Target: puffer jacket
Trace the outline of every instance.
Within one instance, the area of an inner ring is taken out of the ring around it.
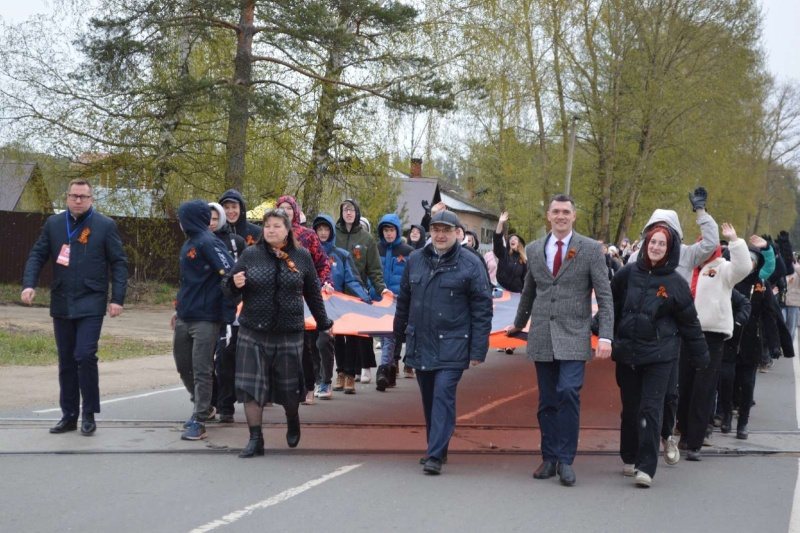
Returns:
[[[380,220],[378,226],[378,234],[379,238],[378,247],[382,265],[384,284],[395,294],[399,291],[402,278],[409,257],[414,250],[414,248],[403,242],[401,231],[401,223],[399,217],[395,214],[391,213],[383,216]],[[396,239],[392,242],[387,242],[384,238],[382,229],[386,226],[391,226],[395,228],[396,232]]]
[[[335,246],[336,229],[332,217],[326,214],[321,214],[315,218],[312,224],[315,231],[319,225],[325,224],[329,227],[331,232],[327,241],[320,241],[328,257],[333,287],[337,291],[360,298],[366,303],[372,303],[370,296],[364,287],[352,258],[348,252]]]
[[[222,282],[223,291],[231,297],[241,296],[243,304],[239,319],[240,325],[255,330],[273,333],[296,333],[303,332],[305,328],[303,299],[317,322],[317,330],[322,331],[329,329],[333,323],[327,316],[321,294],[321,287],[309,252],[302,248],[288,247],[284,250],[293,262],[297,271],[293,271],[285,260],[278,258],[269,245],[263,240],[255,245],[247,248],[231,271]],[[236,288],[233,281],[233,276],[240,271],[246,271],[246,284],[240,289]]]
[[[336,224],[336,235],[335,246],[346,250],[352,257],[357,267],[359,275],[364,283],[371,282],[378,294],[382,293],[385,288],[380,257],[375,239],[360,225],[361,213],[358,203],[351,198],[344,201],[353,204],[356,210],[356,216],[352,227],[348,230],[342,216],[343,201],[339,207],[339,218]]]
[[[493,313],[490,287],[486,271],[475,255],[465,250],[458,243],[442,256],[438,256],[430,244],[423,249],[412,254],[405,269],[397,299],[393,330],[397,343],[406,342],[406,364],[418,370],[463,369],[468,367],[471,360],[484,361],[486,356]]]
[[[294,197],[285,195],[278,198],[275,205],[278,206],[285,202],[290,204],[293,210],[292,229],[295,237],[305,249],[309,251],[322,286],[326,283],[332,284],[330,269],[327,255],[324,249],[321,245],[319,238],[313,230],[301,225],[300,220],[300,210]]]
[[[642,365],[672,361],[679,357],[682,338],[688,351],[690,363],[696,368],[706,368],[710,361],[706,342],[697,315],[689,287],[685,279],[676,272],[681,253],[680,239],[676,231],[669,228],[672,236],[667,263],[649,271],[644,260],[645,246],[635,262],[630,262],[617,273],[611,281],[615,322],[612,359],[622,365]]]

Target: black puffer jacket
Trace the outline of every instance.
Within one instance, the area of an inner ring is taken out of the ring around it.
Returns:
[[[329,329],[333,323],[327,316],[321,295],[319,281],[309,252],[302,248],[287,247],[286,251],[298,271],[294,273],[285,260],[278,258],[265,242],[261,241],[245,250],[232,270],[223,280],[223,289],[227,295],[234,297],[241,294],[243,305],[239,320],[241,325],[254,330],[279,333],[296,333],[304,331],[304,298],[317,323],[317,329],[321,331]],[[246,271],[246,283],[242,289],[237,289],[233,282],[233,275],[242,271]]]
[[[635,262],[630,262],[613,277],[611,285],[614,302],[615,331],[613,344],[612,359],[618,363],[630,365],[642,365],[675,360],[679,357],[682,337],[688,350],[690,363],[697,368],[705,368],[709,363],[708,350],[688,284],[675,270],[680,259],[680,240],[677,233],[670,229],[672,236],[672,245],[668,252],[668,261],[662,266],[649,270],[645,263],[646,241]]]

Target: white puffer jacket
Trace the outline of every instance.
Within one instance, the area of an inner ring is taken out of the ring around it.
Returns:
[[[731,292],[736,284],[747,276],[752,268],[749,251],[746,242],[740,238],[729,244],[730,256],[730,262],[719,256],[702,267],[696,286],[695,305],[703,332],[712,332],[725,334],[726,339],[731,337],[734,329],[733,315],[731,301]]]

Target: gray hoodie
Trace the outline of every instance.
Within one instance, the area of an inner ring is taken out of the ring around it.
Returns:
[[[701,240],[691,245],[681,244],[680,259],[676,270],[687,282],[691,283],[693,269],[703,263],[712,254],[719,244],[719,229],[717,223],[705,210],[699,209],[696,213],[696,220],[701,232]],[[655,223],[663,223],[675,230],[683,242],[684,238],[678,215],[674,210],[656,209],[651,216],[642,231],[642,238]],[[629,262],[635,262],[639,252],[639,249],[629,257]]]

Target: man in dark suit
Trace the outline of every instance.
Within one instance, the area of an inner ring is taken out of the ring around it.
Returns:
[[[531,318],[526,354],[535,362],[539,392],[538,420],[540,425],[543,462],[534,473],[535,479],[547,479],[558,474],[562,485],[574,486],[576,478],[572,465],[577,449],[579,429],[580,393],[583,384],[585,364],[592,357],[590,324],[592,315],[591,297],[594,290],[598,306],[600,340],[597,347],[597,357],[603,359],[610,357],[613,331],[613,304],[605,260],[600,243],[573,231],[576,214],[574,201],[568,195],[558,194],[551,199],[547,214],[552,232],[527,246],[528,269],[514,324],[506,330],[509,335],[519,332]]]
[[[76,430],[81,396],[83,400],[81,433],[90,437],[96,430],[94,414],[100,412],[97,354],[99,336],[106,311],[112,319],[122,313],[127,283],[127,259],[114,221],[94,210],[92,206],[92,188],[86,180],[77,179],[70,182],[67,192],[67,211],[48,218],[37,241],[31,251],[24,270],[21,300],[30,306],[35,296],[35,288],[42,268],[51,258],[53,266],[50,313],[53,318],[54,330],[59,359],[59,372],[61,420],[50,429],[50,433],[63,433]],[[109,276],[112,284],[112,298],[108,304]]]

